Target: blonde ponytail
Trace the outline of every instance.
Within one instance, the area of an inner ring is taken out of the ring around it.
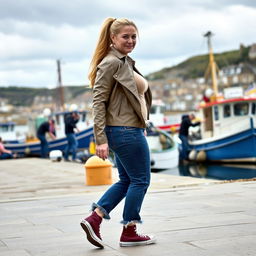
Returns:
[[[88,77],[90,81],[91,86],[93,87],[95,82],[97,70],[97,66],[103,59],[108,53],[110,51],[111,41],[111,34],[117,35],[120,31],[122,27],[126,25],[130,25],[134,27],[138,33],[138,31],[136,25],[131,21],[127,19],[123,18],[119,19],[111,18],[111,17],[106,19],[103,23],[101,28],[99,37],[90,65],[89,73]]]
[[[110,28],[112,24],[115,20],[114,18],[107,18],[102,25],[99,37],[90,65],[90,71],[88,77],[90,81],[92,88],[95,82],[96,74],[97,70],[97,66],[107,54],[109,52],[111,43],[110,34]]]

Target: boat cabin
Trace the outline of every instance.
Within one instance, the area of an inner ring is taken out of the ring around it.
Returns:
[[[4,122],[0,123],[0,135],[2,139],[5,143],[10,141],[14,142],[18,142],[19,139],[23,139],[23,137],[19,136],[18,135],[15,129],[16,123],[14,122]]]
[[[14,131],[15,123],[16,122],[3,122],[5,123],[0,123],[0,133],[7,132],[9,132]]]
[[[208,103],[200,107],[201,114],[204,121],[201,125],[201,133],[202,139],[214,137],[219,136],[224,136],[231,133],[236,132],[242,131],[251,127],[251,116],[256,122],[256,98],[237,98],[235,99],[229,99]]]

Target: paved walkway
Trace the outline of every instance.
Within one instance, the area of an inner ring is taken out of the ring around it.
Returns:
[[[154,233],[158,240],[157,244],[148,246],[128,248],[120,248],[118,244],[121,228],[119,223],[122,211],[122,203],[111,214],[112,220],[103,222],[101,234],[106,244],[105,250],[96,249],[85,240],[85,235],[79,225],[80,219],[87,215],[91,202],[98,198],[107,186],[97,186],[89,187],[84,185],[84,170],[82,164],[66,163],[53,163],[48,160],[34,159],[19,159],[21,160],[0,161],[0,256],[42,256],[72,255],[81,256],[101,255],[106,256],[114,255],[151,256],[159,255],[196,256],[236,256],[255,255],[256,246],[255,242],[256,236],[256,181],[226,183],[187,177],[175,177],[170,175],[152,174],[152,185],[145,199],[142,212],[144,225],[139,226],[139,230],[148,233]]]
[[[82,193],[90,193],[95,192],[104,191],[110,186],[86,186],[85,169],[83,164],[62,161],[60,162],[51,162],[50,160],[35,158],[26,158],[24,159],[10,160],[0,161],[0,201],[6,201],[29,198],[37,198],[68,195]],[[149,191],[164,190],[177,187],[219,182],[215,180],[203,179],[167,175],[163,175],[159,173],[152,173],[152,181]],[[117,180],[117,170],[113,167],[113,181]]]

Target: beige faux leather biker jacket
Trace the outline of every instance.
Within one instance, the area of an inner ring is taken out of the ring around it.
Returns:
[[[97,146],[108,142],[104,129],[106,125],[113,126],[129,126],[142,128],[146,128],[146,122],[142,115],[140,102],[137,87],[134,78],[133,71],[139,72],[135,67],[135,62],[128,56],[122,54],[112,47],[108,54],[97,67],[97,73],[95,83],[93,89],[93,111],[94,133]],[[145,98],[148,112],[148,119],[152,100],[152,96],[149,87],[145,94]]]

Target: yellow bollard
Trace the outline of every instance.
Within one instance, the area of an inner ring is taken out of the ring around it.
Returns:
[[[108,160],[103,160],[97,156],[91,156],[86,162],[84,166],[85,166],[86,181],[86,185],[90,186],[99,185],[105,185],[112,184],[112,165],[110,161]]]

